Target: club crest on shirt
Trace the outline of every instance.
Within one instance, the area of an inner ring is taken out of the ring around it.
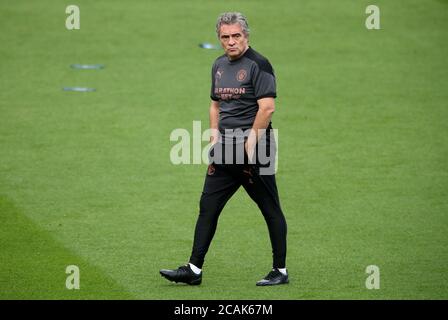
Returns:
[[[245,80],[247,75],[247,71],[244,69],[240,69],[242,70],[239,70],[236,77],[239,82],[241,82]]]

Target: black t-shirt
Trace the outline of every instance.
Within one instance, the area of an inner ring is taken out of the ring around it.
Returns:
[[[219,130],[224,134],[225,140],[239,140],[241,131],[236,131],[232,133],[228,130],[240,129],[243,131],[251,128],[255,119],[259,107],[256,100],[267,97],[276,97],[276,83],[273,68],[268,60],[250,47],[241,57],[232,61],[225,55],[218,57],[214,63],[212,69],[211,99],[219,102]]]

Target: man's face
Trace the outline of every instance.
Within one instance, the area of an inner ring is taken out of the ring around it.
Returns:
[[[240,24],[236,22],[236,24],[227,25],[225,24],[220,26],[220,41],[225,53],[229,58],[231,60],[237,59],[245,52],[248,47],[248,39],[244,33]]]

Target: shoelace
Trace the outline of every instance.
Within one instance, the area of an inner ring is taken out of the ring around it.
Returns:
[[[270,280],[276,277],[277,276],[278,276],[279,271],[275,270],[275,271],[268,272],[270,273],[265,277],[266,280]]]
[[[184,272],[190,273],[190,270],[188,266],[184,265],[182,267],[181,265],[178,269]]]

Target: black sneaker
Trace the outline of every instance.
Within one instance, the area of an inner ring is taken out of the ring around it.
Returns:
[[[170,281],[172,281],[178,283],[178,282],[185,283],[191,285],[200,285],[202,280],[202,272],[199,274],[195,274],[188,265],[184,265],[175,270],[170,270],[164,269],[160,270],[160,274],[164,277]]]
[[[285,275],[277,269],[273,269],[270,273],[261,280],[256,283],[257,286],[267,286],[274,285],[285,284],[289,283],[288,275]]]

